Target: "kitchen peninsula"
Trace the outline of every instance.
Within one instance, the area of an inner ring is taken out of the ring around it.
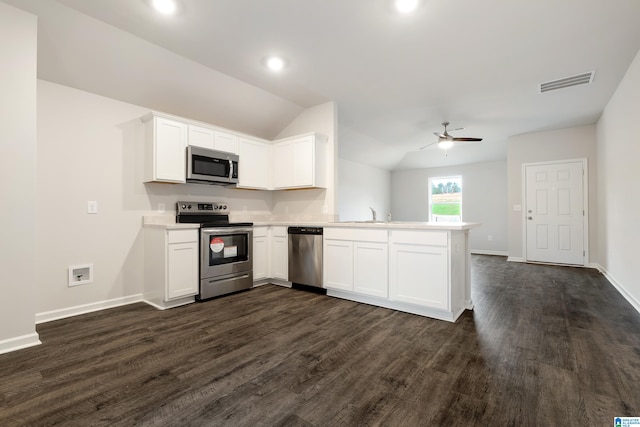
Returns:
[[[341,298],[449,321],[455,321],[465,309],[473,309],[471,295],[469,230],[481,224],[474,223],[381,222],[335,222],[325,225],[323,247],[324,257],[323,282],[329,296]]]

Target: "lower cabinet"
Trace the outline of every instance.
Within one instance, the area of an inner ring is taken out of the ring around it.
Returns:
[[[269,227],[258,226],[253,228],[253,275],[254,281],[263,280],[269,278],[269,244],[268,233]]]
[[[390,231],[389,280],[389,299],[437,309],[449,310],[449,270],[448,237],[447,232],[395,231]]]
[[[323,275],[325,288],[353,292],[365,295],[387,298],[388,294],[388,277],[387,230],[350,229],[346,228],[332,229],[325,228],[323,243]]]
[[[199,256],[198,229],[168,229],[161,227],[145,227],[144,236],[144,300],[157,308],[164,309],[186,304],[194,301],[194,296],[198,293],[199,283]]]
[[[388,297],[388,248],[387,243],[354,242],[354,291],[361,294],[369,295],[384,298]]]
[[[270,247],[270,277],[276,279],[287,281],[288,279],[288,228],[284,226],[271,226]]]

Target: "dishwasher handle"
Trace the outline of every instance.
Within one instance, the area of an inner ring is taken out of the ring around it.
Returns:
[[[323,235],[323,228],[321,227],[288,227],[288,234],[311,235]]]

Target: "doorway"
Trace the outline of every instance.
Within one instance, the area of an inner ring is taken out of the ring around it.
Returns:
[[[525,190],[525,261],[530,262],[537,262],[557,264],[585,265],[587,236],[586,195],[587,184],[586,177],[586,159],[569,161],[528,164],[523,165]]]

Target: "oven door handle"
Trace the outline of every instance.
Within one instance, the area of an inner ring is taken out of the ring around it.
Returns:
[[[252,232],[254,229],[250,228],[224,227],[226,228],[204,228],[201,230],[203,234],[215,234],[226,235]]]

